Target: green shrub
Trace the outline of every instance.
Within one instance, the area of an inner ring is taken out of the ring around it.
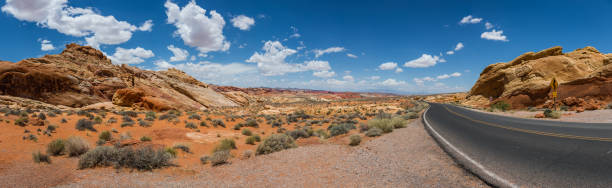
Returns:
[[[370,137],[374,137],[382,135],[383,131],[379,128],[377,127],[373,127],[369,129],[365,134],[366,136]]]
[[[155,150],[151,147],[145,147],[136,149],[130,148],[132,147],[117,148],[109,146],[100,146],[82,155],[79,159],[78,168],[80,169],[109,166],[113,166],[116,168],[131,168],[139,170],[149,170],[166,167],[172,165],[171,161],[172,155],[163,150]]]
[[[14,124],[20,126],[26,126],[29,121],[28,117],[27,116],[23,117],[23,116],[19,118],[14,121]]]
[[[65,148],[65,140],[61,139],[56,139],[52,141],[47,145],[47,153],[48,153],[54,156],[61,155],[63,152]]]
[[[65,150],[69,156],[78,156],[88,151],[89,149],[89,145],[87,142],[87,141],[80,137],[76,136],[72,136],[67,139],[65,143]]]
[[[290,136],[294,139],[302,138],[306,138],[310,137],[310,133],[309,135],[308,132],[303,129],[296,129],[294,130],[285,132],[285,134],[289,135]]]
[[[420,115],[416,112],[407,112],[403,117],[408,120],[409,119],[417,119],[419,116]]]
[[[76,124],[75,128],[80,131],[87,130],[89,130],[94,132],[98,131],[93,127],[93,122],[87,119],[80,119]]]
[[[200,124],[200,126],[207,127],[208,127],[207,123],[205,121],[201,121]]]
[[[167,147],[163,150],[167,153],[171,155],[169,156],[175,157],[177,156],[177,152],[176,149],[175,149],[172,147]]]
[[[245,141],[246,144],[255,145],[255,141],[256,142],[259,140],[256,138],[260,137],[256,135],[252,136],[247,137],[247,139]]]
[[[35,163],[39,163],[44,162],[50,164],[51,162],[51,158],[46,154],[44,154],[39,151],[32,153],[33,159],[33,160]]]
[[[245,125],[245,126],[249,127],[253,127],[257,128],[258,126],[258,122],[254,119],[249,118],[249,119],[246,120]]]
[[[318,137],[321,138],[329,138],[329,134],[326,130],[322,129],[317,129],[319,130],[314,131],[313,135]]]
[[[368,127],[372,128],[374,127],[378,128],[384,132],[384,133],[388,133],[393,131],[394,128],[392,124],[391,123],[391,119],[380,119],[376,118],[368,121]]]
[[[99,139],[104,141],[108,141],[112,140],[112,136],[111,132],[107,131],[104,131],[100,133],[99,138]]]
[[[551,109],[546,109],[544,112],[545,117],[549,118],[558,119],[561,117],[561,113],[557,111],[549,110]]]
[[[93,119],[93,120],[95,124],[101,124],[103,121],[101,117],[97,116]]]
[[[391,126],[393,126],[395,129],[400,128],[405,128],[406,126],[406,122],[407,124],[406,120],[400,117],[395,117],[393,118],[392,118],[390,122]]]
[[[233,139],[229,139],[228,138],[221,140],[213,150],[213,153],[219,151],[226,150],[237,149],[235,142]]]
[[[48,125],[46,130],[49,132],[56,132],[54,131],[58,128],[57,127],[56,125]]]
[[[350,138],[350,142],[349,145],[351,146],[355,146],[360,144],[361,140],[361,136],[354,134],[356,135],[352,135],[348,138]]]
[[[283,134],[273,134],[267,138],[261,143],[258,146],[256,150],[256,155],[268,154],[279,151],[283,150],[298,147],[295,143],[294,139],[287,135]]]
[[[151,123],[147,121],[140,119],[137,121],[139,122],[139,126],[144,127],[151,127]]]
[[[342,125],[330,125],[332,126],[328,127],[330,135],[331,137],[335,136],[348,133],[350,131],[349,127]]]
[[[249,136],[253,135],[252,134],[252,130],[251,132],[250,130],[245,128],[246,129],[244,129],[241,131],[242,135]]]
[[[210,158],[210,161],[213,166],[221,165],[227,163],[227,161],[231,156],[230,151],[228,150],[222,150],[214,152]]]
[[[45,114],[41,112],[41,113],[38,114],[37,118],[41,120],[46,120],[46,115]]]
[[[194,123],[190,122],[189,122],[187,123],[186,123],[185,127],[188,128],[193,129],[197,129],[197,127]]]
[[[200,116],[196,114],[193,114],[189,116],[188,119],[192,119],[201,120],[201,116]]]
[[[510,109],[511,107],[512,106],[504,101],[498,101],[492,104],[491,105],[491,109],[495,110],[497,110],[495,109],[500,110],[505,112],[505,111]]]
[[[220,119],[215,119],[211,121],[213,122],[212,123],[214,127],[220,126],[224,128],[226,127],[225,123]]]
[[[146,112],[145,116],[145,120],[150,121],[154,121],[157,117],[156,118],[156,113],[152,111],[148,111],[150,112]]]
[[[147,136],[142,136],[140,139],[141,141],[146,142],[153,140],[149,137]]]

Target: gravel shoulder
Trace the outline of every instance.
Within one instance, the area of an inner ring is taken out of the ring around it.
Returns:
[[[603,109],[605,110],[600,110],[586,111],[578,113],[571,111],[562,111],[562,116],[558,119],[549,119],[547,118],[542,120],[560,121],[571,122],[594,123],[612,123],[612,109]],[[542,111],[528,111],[520,110],[516,111],[496,112],[491,112],[483,110],[477,109],[465,108],[467,109],[474,110],[480,112],[500,115],[513,117],[524,118],[528,118],[537,119],[533,117],[537,114],[544,112]]]
[[[457,165],[435,142],[423,129],[421,121],[417,120],[410,123],[407,128],[397,129],[393,132],[355,147],[345,145],[329,144],[310,145],[244,160],[236,160],[231,164],[212,168],[203,166],[199,169],[191,171],[182,171],[180,167],[169,171],[137,172],[116,171],[111,169],[84,170],[77,173],[74,181],[58,187],[212,187],[364,187],[489,187],[479,179]]]

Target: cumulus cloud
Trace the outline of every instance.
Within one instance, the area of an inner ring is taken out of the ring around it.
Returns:
[[[398,67],[398,68],[395,69],[395,73],[399,73],[403,72],[403,69]]]
[[[405,67],[416,68],[424,68],[433,66],[440,62],[446,62],[446,60],[442,59],[437,56],[433,56],[428,54],[422,54],[422,56],[416,59],[407,62],[406,61],[404,65]]]
[[[233,26],[240,29],[241,30],[248,30],[255,24],[255,20],[253,18],[245,16],[246,15],[240,15],[235,17],[230,20],[231,21]]]
[[[55,47],[54,47],[52,43],[51,45],[51,41],[47,40],[42,40],[41,43],[41,49],[42,51],[46,51],[55,50]]]
[[[317,58],[325,54],[331,53],[335,53],[345,51],[345,48],[341,47],[331,47],[326,49],[320,50],[322,49],[317,49],[313,50],[315,54],[316,59]]]
[[[380,79],[380,76],[372,76],[371,75],[370,80],[376,80]]]
[[[178,61],[182,61],[186,60],[189,55],[189,53],[188,51],[174,46],[175,45],[171,45],[166,48],[169,50],[174,54],[172,55],[174,56],[170,57],[170,61],[173,62]],[[193,56],[192,58],[194,58]]]
[[[456,46],[454,50],[454,51],[458,51],[464,48],[464,46],[462,42],[459,42]]]
[[[503,35],[503,30],[496,31],[494,28],[492,31],[483,32],[481,35],[481,38],[488,40],[502,41],[507,42],[505,41],[509,41],[505,35]]]
[[[353,58],[357,58],[359,57],[355,55],[350,53],[345,54],[347,55],[347,57]]]
[[[494,27],[493,24],[489,23],[491,22],[486,22],[485,25],[485,27],[487,30],[493,28]]]
[[[261,73],[267,76],[274,76],[283,75],[287,73],[310,71],[322,72],[323,71],[330,71],[331,67],[327,61],[321,61],[317,60],[307,61],[303,63],[299,64],[291,63],[286,62],[286,58],[296,53],[297,51],[293,49],[288,48],[284,46],[278,41],[267,41],[263,47],[264,53],[255,52],[246,62],[253,63],[257,63],[257,66]]]
[[[91,8],[84,8],[72,7],[67,5],[67,0],[30,0],[26,1],[12,0],[7,0],[5,5],[1,7],[2,12],[8,13],[21,21],[36,22],[39,26],[56,30],[61,33],[71,36],[80,37],[84,37],[88,44],[96,48],[101,44],[105,44],[114,45],[123,43],[131,39],[133,32],[138,31],[151,31],[152,21],[148,19],[140,28],[125,21],[119,21],[113,16],[103,16],[97,13]]]
[[[322,78],[327,78],[335,76],[335,72],[333,71],[319,71],[317,72],[313,72],[313,76],[319,77]]]
[[[227,51],[230,47],[230,43],[225,40],[225,36],[223,34],[223,29],[225,22],[222,16],[214,10],[209,11],[210,16],[206,15],[206,10],[196,4],[193,0],[188,3],[185,7],[181,8],[176,4],[169,0],[164,5],[167,10],[166,14],[168,18],[168,23],[174,25],[177,29],[175,32],[176,35],[180,36],[186,45],[197,48],[200,52],[199,56],[206,56],[207,52],[220,51]]]
[[[470,15],[463,17],[460,21],[459,23],[462,24],[474,24],[478,23],[482,21],[482,18],[478,18],[471,16],[473,15]]]
[[[353,82],[354,81],[354,77],[350,75],[345,75],[344,77],[343,75],[343,80],[350,82]]]
[[[446,54],[449,55],[453,55],[454,53],[454,51],[450,50],[452,51],[447,51]]]
[[[386,86],[394,86],[403,85],[407,83],[404,81],[398,81],[394,79],[387,79],[380,83],[381,85]]]
[[[109,56],[113,63],[118,64],[137,64],[141,63],[145,61],[144,59],[147,59],[155,56],[153,52],[151,50],[147,50],[143,48],[139,47],[131,49],[126,49],[119,47],[117,47],[114,54],[111,56]]]
[[[296,27],[292,26],[291,27],[292,33],[289,38],[298,38],[302,36],[298,33],[298,29]]]
[[[392,70],[397,68],[397,63],[393,62],[385,62],[387,63],[383,63],[377,67],[381,70]]]
[[[451,74],[444,74],[436,76],[435,78],[427,76],[428,77],[419,78],[415,78],[413,79],[416,84],[419,85],[423,85],[425,81],[433,82],[446,79],[453,77],[460,77],[462,74],[458,72],[455,72]]]
[[[161,60],[154,63],[156,64],[158,70],[162,70],[170,68],[175,68],[183,71],[190,75],[194,76],[195,78],[206,82],[218,84],[235,84],[241,82],[248,82],[252,83],[256,80],[253,79],[258,79],[256,73],[256,67],[242,63],[229,63],[227,64],[204,61],[195,63],[189,62],[186,63],[172,64],[166,61]]]

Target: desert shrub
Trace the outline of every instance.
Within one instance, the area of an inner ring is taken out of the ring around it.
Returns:
[[[72,136],[67,139],[65,143],[65,150],[69,156],[78,156],[88,151],[89,149],[89,145],[86,140],[80,137],[76,136]]]
[[[197,127],[194,123],[190,122],[189,122],[187,123],[186,123],[185,127],[188,128],[193,129],[197,129]]]
[[[221,165],[227,163],[227,160],[231,157],[230,152],[229,150],[220,150],[222,151],[218,151],[214,152],[210,158],[210,161],[213,166]]]
[[[147,136],[142,136],[140,139],[141,141],[146,142],[153,140],[149,137]]]
[[[48,111],[47,116],[52,117],[56,117],[57,115],[58,114],[53,112],[49,112]]]
[[[99,146],[106,144],[106,141],[101,139],[100,139],[96,141],[96,145]]]
[[[606,109],[612,109],[612,103],[610,103],[606,105]]]
[[[41,112],[41,113],[38,114],[37,118],[41,120],[46,120],[46,115],[45,114]]]
[[[364,132],[368,131],[369,127],[368,128],[367,124],[361,123],[359,125],[359,132]]]
[[[156,118],[156,113],[152,111],[147,111],[149,112],[146,112],[145,116],[145,120],[150,121],[154,121],[157,117]]]
[[[138,120],[139,126],[144,127],[151,127],[151,123],[147,121],[140,119]]]
[[[101,124],[103,121],[101,117],[100,116],[96,116],[96,118],[95,116],[93,120],[95,124]]]
[[[127,140],[132,138],[131,134],[129,133],[131,132],[124,132],[119,135],[121,141],[122,140]]]
[[[124,116],[124,120],[120,125],[120,127],[132,127],[135,123],[133,120],[129,119],[129,121],[126,121],[125,117],[129,118],[128,116]]]
[[[127,116],[135,118],[138,117],[138,113],[133,111],[120,111],[118,114],[118,115]]]
[[[268,154],[279,151],[291,148],[294,148],[298,146],[295,143],[294,139],[287,135],[283,134],[273,134],[267,138],[261,143],[258,146],[256,150],[256,155]]]
[[[47,153],[48,153],[54,156],[60,155],[63,153],[65,146],[65,141],[62,139],[56,139],[52,141],[47,145]]]
[[[225,122],[224,124],[223,120],[219,119],[214,119],[213,121],[212,119],[212,123],[214,127],[220,126],[224,128],[226,127]]]
[[[286,134],[290,136],[294,139],[302,138],[306,138],[310,137],[310,133],[309,135],[304,129],[296,129],[294,130],[285,132],[285,134]]]
[[[177,118],[177,116],[173,114],[167,113],[165,114],[161,114],[163,115],[159,116],[159,120],[165,120],[167,119],[169,121],[173,119]]]
[[[396,117],[392,118],[390,122],[391,126],[394,126],[392,127],[396,129],[399,128],[405,128],[406,126],[406,122],[407,124],[406,120],[400,117]]]
[[[81,119],[77,121],[75,128],[80,131],[87,130],[89,130],[94,132],[98,131],[93,127],[93,122],[87,119]]]
[[[213,153],[219,151],[226,150],[237,149],[235,142],[233,139],[226,139],[228,138],[221,140],[213,150]]]
[[[314,131],[313,135],[321,138],[329,138],[329,135],[327,131],[323,129],[319,129],[315,131]]]
[[[48,125],[46,129],[48,132],[56,132],[54,131],[58,128],[57,127],[56,125]]]
[[[200,116],[197,114],[193,114],[189,116],[188,119],[192,119],[201,120],[201,116]]]
[[[78,168],[80,169],[109,166],[113,166],[116,168],[131,168],[139,170],[149,170],[171,166],[171,155],[163,150],[156,150],[151,147],[145,147],[136,149],[130,148],[132,147],[117,148],[109,146],[100,146],[82,155],[79,159]]]
[[[387,113],[386,113],[382,110],[381,110],[375,115],[376,117],[374,118],[381,119],[389,119],[391,118],[391,114]]]
[[[29,134],[28,136],[23,136],[24,141],[26,139],[36,142],[38,141],[38,140],[37,136],[33,134]]]
[[[251,130],[244,128],[246,129],[244,129],[241,131],[242,135],[249,136],[253,135],[252,134],[252,131]]]
[[[26,125],[29,121],[29,120],[27,116],[25,117],[24,118],[23,116],[19,118],[14,121],[14,124],[20,126],[26,126]]]
[[[242,155],[242,157],[246,159],[252,157],[253,155],[253,151],[251,150],[245,150]]]
[[[394,128],[392,124],[391,123],[391,119],[380,119],[376,118],[368,121],[368,127],[372,128],[375,127],[379,128],[381,130],[385,133],[387,133],[392,132]]]
[[[492,104],[491,105],[491,109],[496,110],[500,110],[505,112],[505,111],[510,109],[511,107],[512,106],[504,101],[498,101]]]
[[[200,124],[200,126],[207,127],[208,127],[207,123],[205,121],[201,121]]]
[[[107,124],[112,124],[117,122],[117,119],[114,117],[112,117],[107,120]]]
[[[171,155],[171,157],[175,157],[177,156],[177,152],[175,148],[171,147],[166,147],[164,150],[165,152]]]
[[[353,124],[343,123],[345,124],[335,125],[331,125],[328,129],[330,133],[330,136],[335,136],[348,133],[351,129],[355,129],[355,127]]]
[[[205,155],[205,156],[200,157],[200,160],[202,164],[206,164],[210,161],[210,157]]]
[[[112,140],[112,136],[111,132],[107,131],[104,131],[99,134],[99,139],[104,141],[108,141]]]
[[[384,131],[377,127],[373,127],[371,128],[364,134],[369,137],[374,137],[382,135],[383,132]]]
[[[244,126],[249,127],[253,127],[257,128],[259,126],[257,121],[254,119],[248,118],[250,119],[247,119]]]
[[[352,135],[348,138],[350,138],[350,142],[349,145],[352,146],[356,146],[360,144],[361,140],[361,136],[360,136],[356,134],[354,135]]]
[[[403,117],[408,120],[409,119],[417,119],[419,116],[417,112],[407,112]]]
[[[245,141],[246,144],[254,145],[256,141],[256,138],[253,136],[249,136]]]
[[[240,130],[242,128],[243,124],[244,123],[239,123],[235,125],[233,129],[236,130]]]
[[[281,127],[282,126],[282,122],[280,121],[276,121],[272,123],[272,127]]]
[[[549,110],[551,109],[546,109],[544,112],[545,117],[549,118],[558,119],[561,117],[561,113],[557,111]]]
[[[50,164],[51,162],[51,157],[50,159],[49,155],[41,153],[42,152],[38,151],[32,154],[33,158],[33,160],[35,163],[39,163],[44,162]]]
[[[190,147],[185,144],[176,144],[172,147],[175,149],[181,150],[186,153],[191,153],[190,148]]]
[[[67,120],[64,118],[62,118],[61,121],[61,123],[67,123]]]
[[[560,105],[560,110],[563,111],[568,111],[569,110],[569,106],[563,105],[561,107]]]

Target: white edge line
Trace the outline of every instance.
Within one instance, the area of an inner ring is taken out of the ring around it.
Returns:
[[[451,149],[469,162],[476,166],[478,169],[488,176],[503,184],[504,184],[509,187],[520,187],[502,178],[496,174],[488,170],[481,164],[477,162],[457,148],[449,142],[443,137],[431,126],[427,120],[426,115],[429,109],[430,107],[431,109],[431,103],[429,108],[424,112],[423,117],[425,124],[431,131],[431,132],[435,134],[436,137]]]

